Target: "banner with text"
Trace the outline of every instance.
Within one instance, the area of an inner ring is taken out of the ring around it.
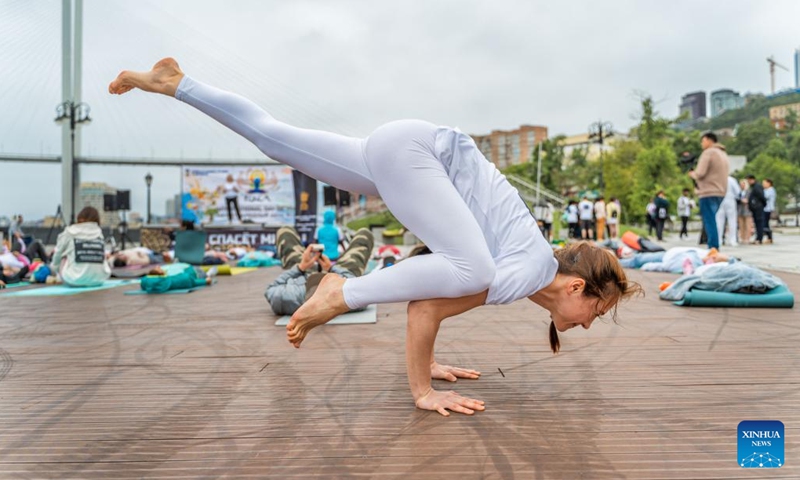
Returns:
[[[243,222],[274,226],[293,225],[295,221],[295,196],[292,169],[286,166],[228,166],[223,167],[184,167],[182,173],[182,193],[184,200],[182,208],[191,210],[183,213],[183,218],[195,217],[199,223],[209,225],[224,225],[229,223],[229,217],[238,224],[237,206]]]

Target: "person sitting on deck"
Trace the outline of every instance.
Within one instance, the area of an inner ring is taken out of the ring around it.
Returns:
[[[56,248],[52,260],[52,265],[64,283],[70,286],[81,287],[89,287],[101,285],[111,276],[111,270],[107,262],[104,247],[104,236],[99,224],[100,218],[98,211],[92,207],[84,207],[77,216],[77,223],[66,228],[58,237]]]
[[[345,278],[354,278],[363,274],[373,246],[373,235],[368,229],[361,229],[355,234],[347,249],[335,264],[322,252],[313,250],[311,244],[299,255],[295,254],[300,250],[300,238],[288,227],[283,227],[278,235],[280,239],[279,252],[283,266],[289,269],[278,277],[265,291],[265,296],[275,314],[282,315],[291,315],[313,294],[316,286],[325,274],[332,273]]]

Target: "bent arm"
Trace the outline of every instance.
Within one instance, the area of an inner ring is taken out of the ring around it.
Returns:
[[[457,298],[445,298],[414,301],[409,304],[408,313],[406,349],[407,370],[409,383],[415,402],[426,396],[432,390],[430,376],[435,340],[442,320],[465,312],[484,304],[488,295],[488,290],[469,296]]]

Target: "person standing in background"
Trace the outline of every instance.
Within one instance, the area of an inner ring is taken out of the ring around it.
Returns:
[[[754,244],[762,244],[764,233],[764,209],[766,205],[766,200],[762,185],[758,183],[753,175],[747,175],[747,181],[750,187],[750,193],[748,201],[748,205],[752,215],[756,233],[756,240],[750,243]]]
[[[655,220],[656,224],[656,233],[658,241],[663,241],[663,231],[665,223],[669,215],[668,214],[669,203],[665,196],[664,190],[660,190],[654,200],[656,208],[656,216]]]
[[[773,234],[770,225],[770,221],[776,211],[776,192],[771,179],[765,178],[762,182],[766,204],[764,210],[764,234],[767,238],[767,243],[773,243]]]
[[[690,198],[690,189],[683,189],[681,197],[679,197],[677,204],[678,215],[681,219],[681,229],[679,234],[679,238],[688,237],[688,221],[691,215],[691,211],[695,206],[694,200]]]
[[[737,211],[737,200],[741,192],[738,182],[732,177],[728,177],[728,181],[727,190],[716,216],[716,222],[719,238],[719,243],[734,247],[738,246],[737,235],[737,228],[738,224]],[[728,233],[727,237],[724,236],[726,224]]]
[[[621,208],[616,198],[612,197],[606,205],[606,219],[609,229],[609,236],[612,240],[618,238],[618,226],[621,216]]]
[[[581,232],[581,238],[585,240],[591,240],[593,237],[592,232],[593,210],[593,204],[585,195],[578,206]]]
[[[596,231],[596,241],[603,241],[604,239],[606,227],[606,204],[602,195],[597,198],[594,204],[595,227]]]
[[[568,237],[577,239],[581,237],[580,231],[579,220],[578,203],[574,200],[570,200],[568,205],[566,209],[566,220],[569,228]]]
[[[748,201],[750,193],[749,186],[745,180],[741,180],[739,183],[740,187],[740,193],[737,200],[738,228],[739,244],[745,244],[749,243],[753,229],[753,218],[748,206]]]
[[[716,222],[716,214],[727,191],[727,181],[729,174],[729,160],[724,146],[717,143],[717,136],[712,132],[706,132],[701,139],[701,144],[703,151],[698,161],[696,168],[688,172],[689,176],[696,181],[701,214],[709,248],[720,248]]]
[[[652,234],[656,227],[656,205],[654,199],[650,199],[650,200],[646,207],[646,221],[648,228],[648,235],[652,235]]]

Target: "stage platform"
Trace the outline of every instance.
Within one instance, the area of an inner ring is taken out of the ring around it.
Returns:
[[[479,381],[435,382],[435,388],[451,389],[486,401],[487,410],[471,417],[454,414],[449,418],[415,409],[407,388],[404,357],[405,305],[379,305],[377,324],[326,326],[313,331],[299,351],[290,346],[263,296],[265,287],[281,270],[273,268],[220,279],[216,286],[186,295],[124,296],[130,286],[65,297],[0,298],[0,479],[248,478],[541,479],[800,479],[800,314],[792,310],[680,308],[657,299],[657,285],[675,275],[632,273],[646,288],[648,295],[621,308],[619,324],[597,322],[589,331],[573,330],[562,336],[563,352],[554,357],[547,346],[548,315],[526,300],[506,307],[484,307],[444,323],[436,349],[441,362],[482,370]],[[737,424],[743,420],[781,420],[786,426],[784,467],[757,471],[737,466]],[[800,291],[800,275],[779,273],[797,295]]]

